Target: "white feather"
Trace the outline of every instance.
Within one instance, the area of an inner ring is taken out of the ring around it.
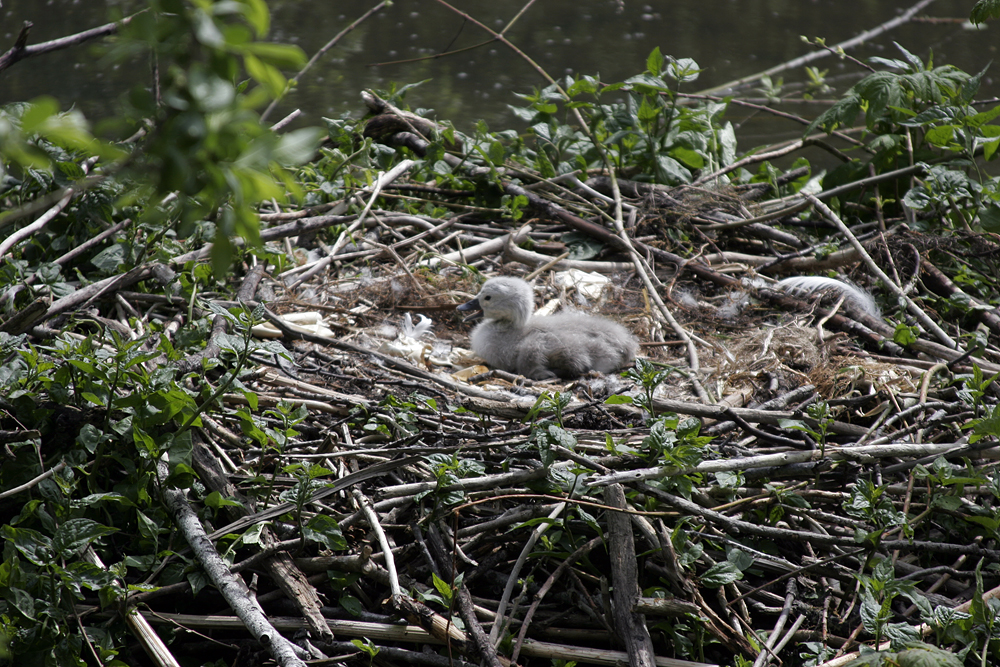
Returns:
[[[784,279],[777,283],[778,289],[799,297],[830,296],[837,298],[844,297],[845,302],[867,314],[877,318],[881,318],[881,312],[873,297],[866,291],[852,284],[831,278],[820,276],[798,276]]]
[[[413,321],[410,313],[405,313],[402,330],[403,335],[407,336],[413,339],[418,340],[422,337],[430,332],[434,322],[423,314],[419,314],[419,321],[415,324]]]

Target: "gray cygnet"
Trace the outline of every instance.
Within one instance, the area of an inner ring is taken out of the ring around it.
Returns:
[[[497,277],[486,281],[475,299],[457,307],[462,311],[482,311],[467,317],[465,321],[485,317],[471,333],[472,350],[492,367],[519,374],[534,380],[577,377],[591,370],[609,374],[634,360],[638,348],[638,340],[625,327],[604,318],[573,312],[544,316],[532,315],[534,308],[533,289],[523,280],[512,277]]]

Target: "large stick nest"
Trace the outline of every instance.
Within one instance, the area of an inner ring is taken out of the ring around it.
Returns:
[[[807,642],[847,651],[872,638],[863,615],[870,591],[857,580],[883,559],[937,606],[960,609],[976,590],[976,564],[1000,560],[996,531],[986,524],[996,492],[992,435],[971,445],[964,423],[993,409],[992,391],[973,403],[954,378],[972,372],[972,358],[921,333],[916,344],[893,342],[893,319],[903,318],[851,246],[823,255],[810,252],[823,216],[786,215],[781,225],[716,226],[758,214],[752,190],[646,187],[625,182],[620,187],[637,216],[621,236],[599,221],[608,204],[586,193],[539,189],[526,217],[516,223],[483,213],[437,218],[387,210],[392,199],[378,198],[364,221],[358,212],[329,215],[325,209],[264,212],[265,242],[279,252],[293,246],[304,270],[244,265],[240,293],[248,303],[266,302],[268,323],[258,334],[282,340],[290,358],[261,350],[257,369],[242,379],[274,433],[250,439],[235,411],[246,402],[240,394],[226,395],[226,413],[196,429],[194,465],[204,487],[243,504],[218,511],[215,538],[249,532],[256,537],[218,542],[273,624],[321,657],[385,664],[547,664],[553,659],[603,665],[655,657],[658,665],[731,663],[736,655],[752,660],[761,648],[750,636],[772,634],[767,649],[789,658]],[[589,376],[566,382],[533,382],[482,367],[467,348],[469,327],[454,310],[494,274],[533,278],[540,309],[574,308],[616,319],[641,338],[645,371],[665,371],[643,410],[646,389],[631,376]],[[173,648],[183,655],[228,655],[216,642],[245,647],[238,664],[255,664],[254,648],[215,587],[190,592],[189,578],[134,598],[149,621],[193,632]],[[917,282],[936,251],[977,255],[997,248],[982,236],[973,243],[902,231],[868,241],[867,254],[922,296],[951,297],[938,281]],[[783,275],[826,275],[833,270],[888,303],[887,316],[857,313],[831,289],[782,289],[774,280]],[[387,195],[461,204],[464,195],[400,176],[382,188]],[[887,614],[921,634],[918,609],[901,596]],[[306,409],[290,438],[279,437],[281,401]],[[587,261],[562,257],[582,236],[601,250]],[[996,348],[986,347],[978,361],[990,374],[1000,363]],[[921,302],[945,330],[956,332],[927,298]],[[396,126],[382,141],[413,144]],[[139,292],[119,291],[118,297],[143,309]],[[340,529],[317,529],[316,516],[334,519]],[[993,588],[996,572],[984,568],[985,588]],[[636,251],[636,263],[619,241],[626,236]],[[649,286],[676,322],[667,322]],[[598,177],[590,187],[614,195]],[[67,415],[69,430],[87,420]],[[181,314],[187,303],[163,304]],[[358,207],[373,197],[361,190]]]

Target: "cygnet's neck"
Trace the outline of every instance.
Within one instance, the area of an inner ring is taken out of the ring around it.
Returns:
[[[513,330],[520,330],[525,326],[531,315],[531,308],[526,309],[519,309],[506,312],[501,315],[490,318],[498,328]]]

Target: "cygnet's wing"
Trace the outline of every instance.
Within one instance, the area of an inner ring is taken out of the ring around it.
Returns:
[[[556,377],[575,377],[585,372],[590,359],[587,354],[569,354],[570,348],[558,331],[545,325],[535,326],[536,321],[546,319],[537,317],[530,320],[513,350],[514,371],[531,379],[540,380],[552,379]]]
[[[551,316],[535,316],[529,321],[522,346],[524,356],[536,359],[540,356],[546,357],[545,365],[562,377],[575,377],[592,370],[607,373],[615,371],[631,361],[638,350],[638,341],[628,330],[618,324],[606,319],[578,313],[561,313]]]

